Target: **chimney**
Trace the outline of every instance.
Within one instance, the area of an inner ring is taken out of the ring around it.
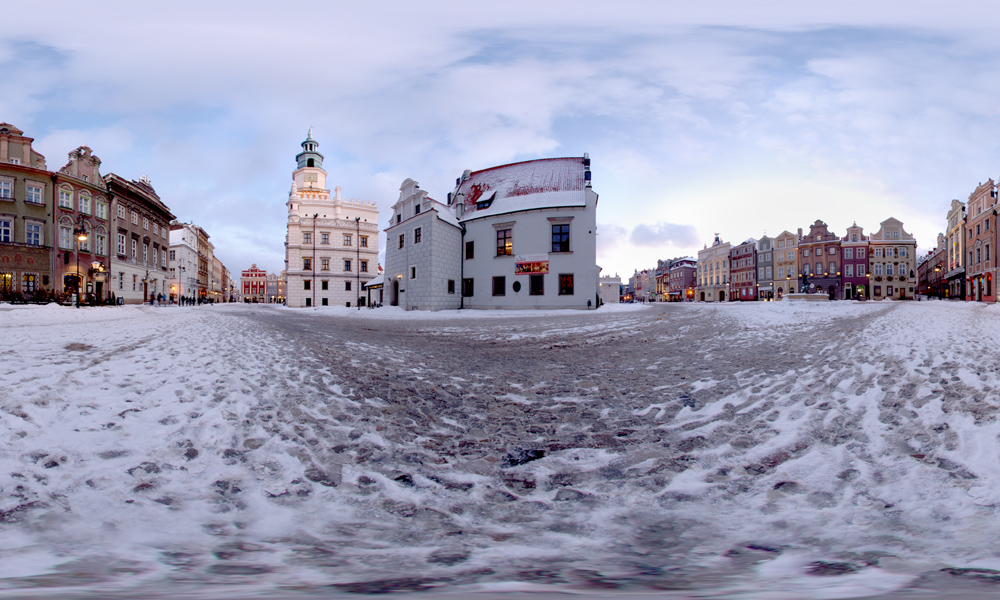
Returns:
[[[803,236],[803,230],[802,228],[798,228],[797,231],[798,237],[800,240]]]

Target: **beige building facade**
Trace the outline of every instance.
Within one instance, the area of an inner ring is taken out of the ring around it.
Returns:
[[[799,273],[798,246],[800,235],[785,230],[774,238],[773,244],[774,250],[773,258],[774,276],[773,283],[775,298],[782,298],[785,294],[796,292],[797,279]]]
[[[880,224],[880,229],[871,235],[869,241],[869,263],[871,298],[876,301],[887,298],[904,299],[914,299],[916,290],[916,241],[913,236],[904,230],[902,222],[891,217]]]
[[[697,285],[695,291],[695,300],[699,302],[723,302],[728,300],[730,273],[729,257],[732,245],[728,242],[723,242],[717,234],[711,247],[706,246],[703,250],[698,252]]]

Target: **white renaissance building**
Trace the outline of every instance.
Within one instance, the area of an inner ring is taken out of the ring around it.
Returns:
[[[285,265],[286,271],[287,307],[336,306],[358,306],[366,303],[361,285],[377,274],[378,248],[377,203],[341,197],[341,189],[338,185],[332,197],[326,186],[327,173],[322,167],[323,155],[317,151],[318,143],[314,140],[310,129],[307,139],[301,143],[303,151],[296,156],[297,168],[293,173],[293,182],[287,202],[288,216]]]
[[[596,264],[596,211],[598,196],[591,188],[590,158],[579,158],[551,158],[504,165],[478,171],[465,171],[444,204],[431,198],[411,179],[404,180],[387,231],[384,283],[384,301],[411,310],[434,310],[464,308],[501,309],[562,308],[597,308],[599,268]]]

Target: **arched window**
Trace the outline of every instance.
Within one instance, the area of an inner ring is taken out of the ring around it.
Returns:
[[[314,167],[314,159],[310,158],[307,161],[307,166],[310,167]]]

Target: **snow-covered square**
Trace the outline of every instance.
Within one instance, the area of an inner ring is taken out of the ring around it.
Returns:
[[[998,422],[1000,307],[946,302],[784,303],[607,306],[597,311],[449,311],[413,314],[396,309],[287,309],[269,306],[71,308],[0,305],[0,334],[6,340],[0,388],[0,597],[130,597],[257,595],[279,597],[397,592],[447,595],[535,592],[722,598],[926,597],[927,590],[986,594],[1000,577]]]

